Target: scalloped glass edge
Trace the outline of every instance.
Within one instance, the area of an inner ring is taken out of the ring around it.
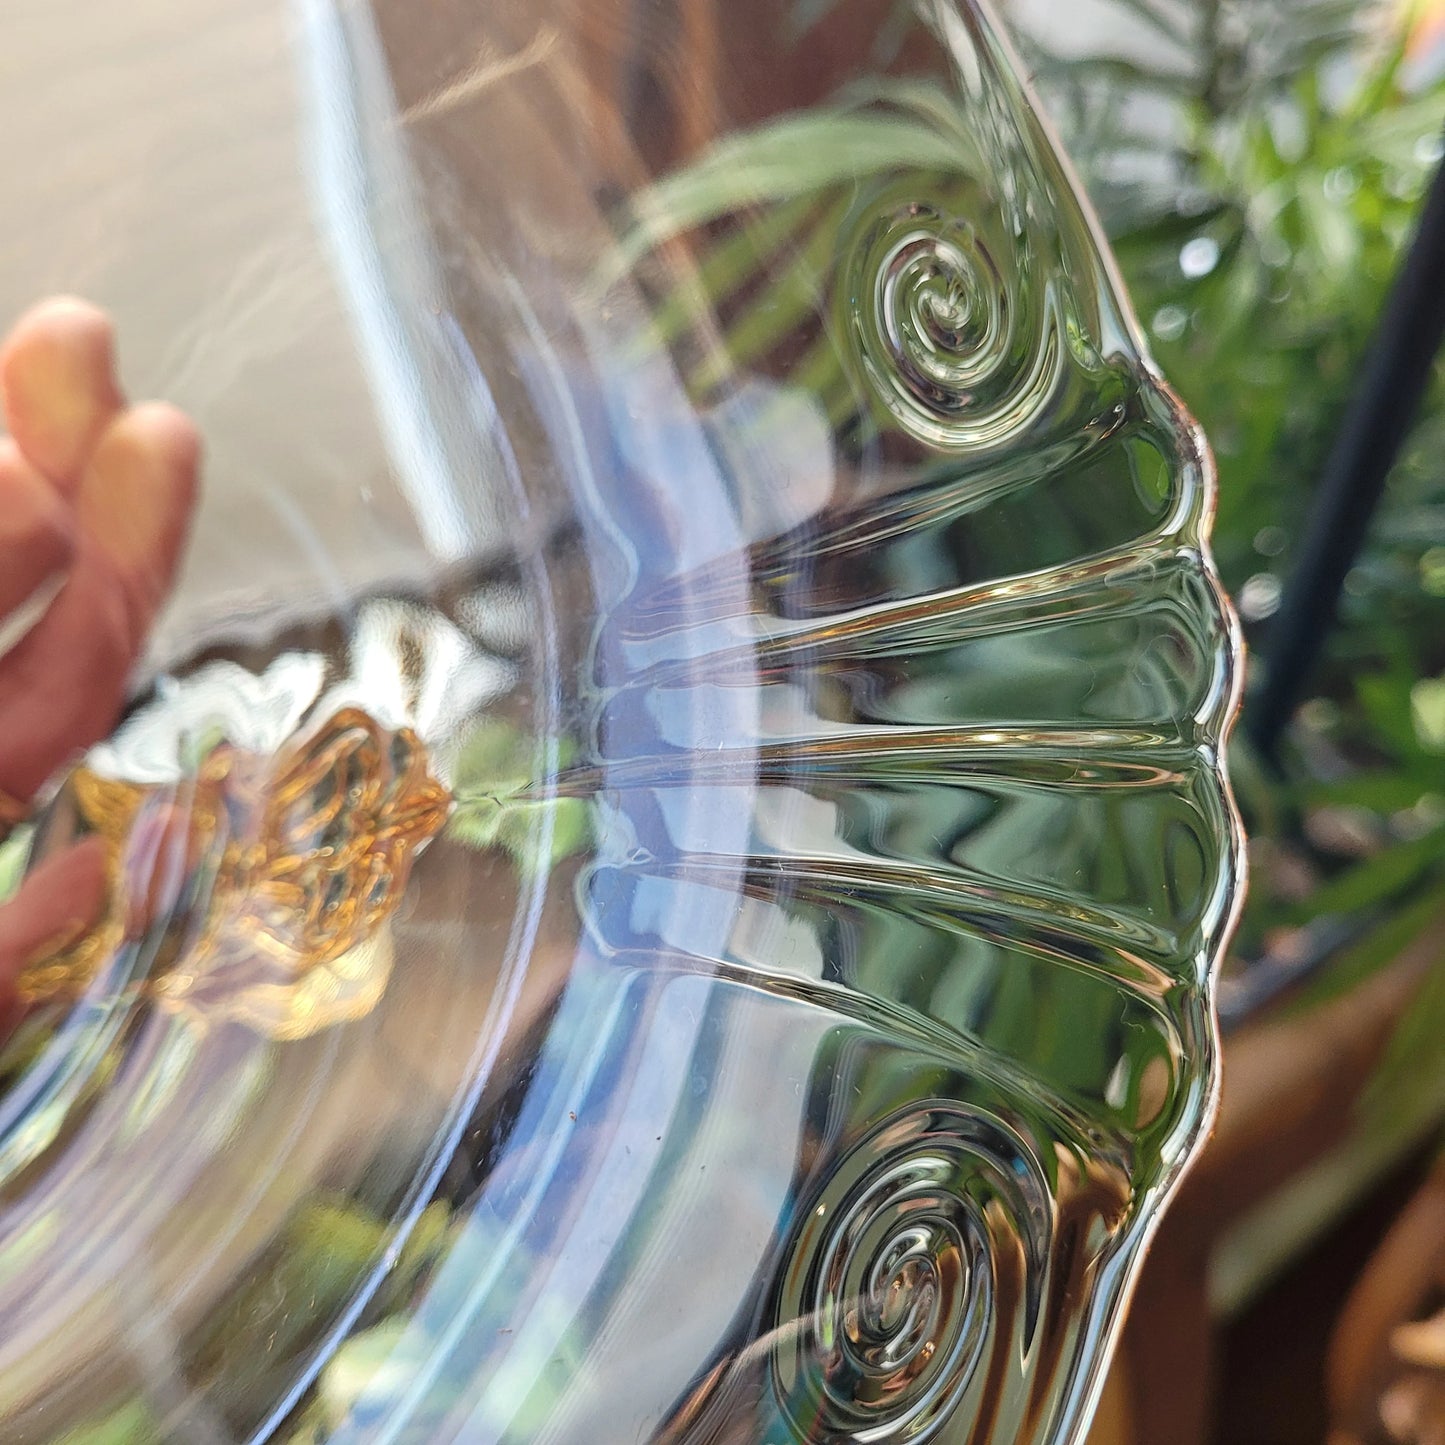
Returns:
[[[1030,83],[1016,50],[990,0],[919,0],[919,9],[929,11],[938,30],[948,31],[950,18],[971,32],[943,43],[988,53],[998,73],[1014,85],[1015,121],[1034,126],[1042,153],[1057,170],[1056,181],[1075,206],[1110,304],[1144,378],[1165,407],[1200,471],[1199,495],[1188,524],[1175,535],[1195,548],[1201,576],[1215,607],[1222,631],[1218,640],[1219,686],[1208,709],[1195,717],[1201,739],[1196,752],[1219,787],[1229,835],[1221,847],[1226,861],[1222,905],[1213,927],[1207,963],[1195,998],[1206,1056],[1191,1059],[1195,1081],[1193,1115],[1179,1127],[1176,1153],[1137,1204],[1128,1228],[1117,1237],[1092,1286],[1052,1437],[1062,1445],[1079,1445],[1095,1413],[1149,1246],[1182,1182],[1205,1145],[1218,1110],[1221,1083],[1219,1027],[1215,999],[1217,974],[1243,904],[1247,874],[1244,830],[1230,784],[1225,751],[1243,692],[1243,648],[1238,618],[1218,576],[1208,541],[1219,484],[1213,455],[1203,431],[1157,367],[1097,215],[1052,122]],[[379,49],[361,67],[378,80],[387,69]],[[327,0],[303,0],[314,19],[330,8]],[[400,174],[409,164],[397,153],[392,158]],[[374,134],[368,143],[389,150],[388,142]]]
[[[1201,431],[1152,362],[1139,324],[1093,209],[988,0],[928,7],[944,30],[950,19],[971,33],[955,44],[987,52],[993,68],[1015,91],[1007,99],[1020,132],[1033,126],[1039,154],[1052,170],[1045,179],[1062,200],[1072,203],[1087,239],[1088,260],[1124,336],[1109,335],[1139,364],[1139,391],[1157,398],[1182,452],[1199,470],[1189,496],[1174,499],[1184,522],[1171,534],[1181,552],[1187,545],[1219,622],[1209,657],[1218,683],[1207,704],[1192,720],[1198,731],[1190,737],[1202,772],[1219,787],[1229,836],[1221,841],[1219,868],[1225,875],[1218,909],[1209,913],[1207,959],[1196,988],[1192,978],[1187,986],[1190,1021],[1201,1048],[1184,1061],[1190,1083],[1177,1123],[1160,1149],[1153,1177],[1139,1186],[1127,1225],[1111,1238],[1059,1370],[1057,1397],[1046,1406],[1058,1441],[1078,1441],[1093,1415],[1148,1246],[1184,1176],[1202,1149],[1218,1106],[1220,1072],[1215,977],[1243,900],[1246,867],[1243,832],[1230,788],[1225,749],[1241,693],[1240,629],[1216,572],[1207,541],[1218,484],[1212,457]],[[380,53],[357,55],[369,38],[357,33],[375,19],[366,5],[344,17],[331,0],[293,0],[292,7],[305,15],[304,34],[312,45],[325,44],[331,76],[356,113],[312,115],[312,127],[328,129],[331,170],[314,175],[333,260],[353,309],[353,326],[360,350],[372,371],[373,394],[386,423],[404,432],[428,407],[456,403],[457,397],[422,395],[415,376],[389,371],[408,346],[389,351],[377,331],[400,325],[403,333],[430,325],[422,294],[447,289],[437,278],[390,272],[376,233],[394,236],[402,228],[398,256],[433,259],[425,206],[394,206],[406,194],[409,162],[388,132],[388,115],[363,115],[359,91],[386,89],[386,64]],[[339,1343],[366,1303],[371,1277],[254,1438],[269,1438],[287,1403],[295,1401],[327,1365],[327,1349]],[[894,418],[926,442],[958,443],[957,435],[937,430],[938,418],[925,410],[894,412]],[[376,970],[363,966],[364,988],[344,1006],[362,1012],[375,1006],[390,969],[389,957]],[[365,166],[382,164],[393,209],[378,217],[366,208],[376,199],[365,194]],[[471,1096],[482,1091],[488,1075],[482,1055],[500,1046],[500,1035],[483,1032],[466,1086]],[[520,890],[514,926],[527,914],[534,925],[547,886],[535,876]],[[447,517],[422,518],[434,525],[433,553],[454,557],[463,552],[446,533]],[[392,1218],[398,1249],[419,1220],[421,1206]],[[555,638],[549,634],[538,644],[547,652],[546,690],[558,688]],[[245,1018],[258,1032],[282,1039],[292,1020]],[[527,844],[543,854],[551,818],[539,819]],[[423,355],[437,338],[417,329],[404,336]],[[303,83],[314,103],[325,91],[314,69]],[[419,797],[435,801],[426,772],[411,780]],[[471,438],[473,444],[506,450],[506,435]],[[365,743],[391,742],[364,717],[360,731],[376,734]],[[520,489],[520,479],[502,457],[497,470]],[[449,1129],[435,1135],[439,1158],[453,1140]],[[508,959],[512,975],[526,970],[521,953]],[[466,402],[451,408],[456,415],[477,419]],[[555,756],[542,762],[544,774],[556,775]],[[914,401],[904,392],[891,399],[907,409]],[[411,436],[444,427],[414,426]],[[887,365],[864,354],[863,365]]]
[[[1214,937],[1200,995],[1207,1020],[1208,1057],[1198,1062],[1205,1082],[1198,1109],[1178,1160],[1156,1186],[1155,1196],[1118,1247],[1115,1266],[1099,1287],[1092,1313],[1098,1343],[1076,1396],[1077,1405],[1060,1420],[1062,1445],[1078,1445],[1087,1434],[1099,1406],[1150,1248],[1183,1182],[1205,1151],[1218,1116],[1222,1091],[1221,1036],[1217,1005],[1218,977],[1244,907],[1248,883],[1247,839],[1231,781],[1227,748],[1240,714],[1244,685],[1244,642],[1237,612],[1219,577],[1210,541],[1220,482],[1213,451],[1202,428],[1157,366],[1097,212],[1054,123],[1027,76],[1026,68],[991,0],[957,0],[979,12],[1073,197],[1089,234],[1097,260],[1139,360],[1197,451],[1205,498],[1189,533],[1224,627],[1225,692],[1207,721],[1214,775],[1220,787],[1229,829],[1226,849],[1230,864],[1225,908]]]

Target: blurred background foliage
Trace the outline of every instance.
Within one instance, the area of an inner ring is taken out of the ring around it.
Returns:
[[[1031,75],[1097,208],[1156,360],[1212,439],[1221,479],[1213,548],[1253,649],[1246,723],[1272,629],[1317,497],[1320,477],[1445,145],[1445,4],[1433,0],[1056,0],[999,0]],[[1242,727],[1232,747],[1232,772],[1251,837],[1251,894],[1220,993],[1224,1022],[1239,1034],[1233,1090],[1226,1043],[1226,1103],[1274,1156],[1296,1158],[1262,1201],[1247,1174],[1268,1172],[1216,1148],[1207,1283],[1164,1298],[1152,1325],[1181,1338],[1154,1392],[1191,1392],[1184,1376],[1209,1374],[1205,1309],[1238,1317],[1372,1194],[1402,1188],[1398,1171],[1420,1168],[1445,1111],[1445,606],[1445,377],[1436,376],[1344,586],[1337,616],[1320,615],[1326,645],[1278,759],[1261,760]],[[759,198],[759,175],[797,262],[771,289],[753,288],[751,268],[780,235],[752,233],[702,256],[699,279],[726,322],[730,363],[748,365],[815,303],[830,256],[829,186],[905,164],[935,166],[946,188],[951,168],[925,147],[960,121],[943,98],[903,83],[886,94],[891,120],[826,106],[733,140],[644,196],[635,250],[735,213]],[[1434,1255],[1386,1241],[1338,1319],[1332,1414],[1373,1422],[1333,1440],[1445,1440],[1445,1368],[1404,1400],[1376,1358],[1414,1315],[1432,1310]],[[1345,1083],[1329,1129],[1300,1104],[1360,1041],[1332,1029],[1341,1005],[1363,1039],[1373,984],[1392,981],[1406,963],[1412,986],[1384,1021],[1386,1044],[1362,1064],[1368,1084]],[[1323,1336],[1306,1368],[1314,1400],[1273,1380],[1263,1394],[1293,1418],[1275,1435],[1256,1417],[1252,1439],[1320,1439]],[[917,7],[900,2],[897,23],[872,36],[878,60],[902,53]],[[1318,1311],[1326,1334],[1361,1262],[1329,1259],[1335,1293]],[[790,377],[832,398],[826,341]],[[799,32],[839,14],[845,0],[796,0]],[[1281,1028],[1302,1017],[1324,1062],[1280,1046]],[[1369,1245],[1393,1217],[1403,1229],[1433,1195],[1387,1203]],[[704,394],[720,377],[700,364],[689,381]],[[1176,1413],[1167,1439],[1201,1439]],[[1431,1337],[1445,1367],[1445,1315]]]
[[[1445,119],[1445,5],[1416,0],[1080,0],[1061,15],[1056,0],[1004,0],[1003,12],[1101,218],[1159,365],[1210,435],[1221,475],[1213,548],[1259,666],[1322,471],[1441,151]],[[1347,992],[1435,921],[1445,895],[1445,393],[1438,376],[1345,586],[1338,619],[1320,618],[1328,643],[1278,768],[1265,766],[1241,735],[1234,746],[1233,775],[1252,838],[1252,890],[1223,995],[1226,1019],[1243,1017],[1284,988],[1308,979],[1307,1001]],[[821,106],[732,139],[645,192],[617,264],[625,268],[656,243],[770,202],[769,219],[703,255],[697,278],[728,328],[724,363],[703,356],[688,377],[698,394],[765,354],[816,306],[849,183],[905,165],[936,170],[944,195],[971,148],[968,118],[930,86],[896,79],[837,106]],[[789,373],[826,399],[839,426],[853,401],[826,336]],[[905,2],[870,42],[884,59],[901,48],[919,11]],[[1419,1005],[1434,1012],[1401,1033],[1430,1049],[1445,1026],[1445,987]],[[658,317],[665,339],[676,345],[694,299],[682,289]],[[837,13],[843,0],[795,0],[800,34]],[[760,262],[786,238],[794,261],[769,286],[756,285]],[[1393,1069],[1398,1081],[1421,1076],[1414,1052]],[[887,111],[853,109],[858,101],[883,102]]]
[[[1441,1169],[1412,1195],[1445,1111],[1445,471],[1445,388],[1438,359],[1432,386],[1348,578],[1322,657],[1274,770],[1255,756],[1243,727],[1233,746],[1232,770],[1251,836],[1251,891],[1221,996],[1227,1026],[1254,1022],[1251,1061],[1231,1075],[1226,1043],[1226,1109],[1278,1114],[1272,1149],[1298,1153],[1293,1095],[1322,1085],[1284,1077],[1304,1056],[1288,1042],[1291,1018],[1317,1031],[1323,1071],[1349,1068],[1337,1021],[1408,955],[1417,975],[1361,1092],[1345,1084],[1341,1144],[1242,1221],[1230,1217],[1210,1235],[1210,1302],[1239,1321],[1196,1371],[1214,1375],[1211,1438],[1285,1442],[1322,1439],[1322,1411],[1332,1417],[1331,1443],[1445,1440],[1445,1236]],[[1214,550],[1254,651],[1245,719],[1329,452],[1441,153],[1445,117],[1445,4],[1378,0],[1095,0],[1064,48],[1043,0],[1007,4],[1025,58],[1100,213],[1156,359],[1210,435],[1221,475]],[[1123,1372],[1143,1376],[1147,1331],[1171,1331],[1197,1303],[1168,1283],[1158,1286]],[[1158,1419],[1137,1387],[1132,1403],[1101,1419],[1099,1440],[1157,1439]],[[1248,1193],[1234,1132],[1203,1191],[1216,1205]],[[1187,1351],[1209,1354],[1198,1334],[1169,1361],[1184,1397]],[[1154,1275],[1184,1278],[1166,1244]],[[1178,1426],[1178,1438],[1204,1438],[1197,1418]]]
[[[1213,546],[1225,581],[1240,610],[1258,667],[1322,468],[1442,147],[1445,106],[1442,6],[1348,0],[1112,0],[1089,29],[1088,53],[1061,53],[1043,42],[1045,10],[1021,0],[1009,9],[1028,62],[1099,210],[1157,361],[1208,431],[1222,478]],[[1287,743],[1283,779],[1266,773],[1242,736],[1235,745],[1235,778],[1252,836],[1251,891],[1236,954],[1281,981],[1323,964],[1314,995],[1348,988],[1438,919],[1445,864],[1445,391],[1439,374],[1348,580],[1326,652]],[[1445,989],[1430,989],[1401,1037],[1411,1056],[1392,1065],[1392,1077],[1438,1085]]]

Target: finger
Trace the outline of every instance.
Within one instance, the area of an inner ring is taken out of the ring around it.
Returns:
[[[171,586],[183,550],[196,494],[200,452],[199,436],[192,422],[178,408],[152,401],[126,410],[100,436],[86,466],[78,501],[79,527],[106,550],[127,590],[127,600],[137,634],[146,634]]]
[[[83,538],[71,574],[41,619],[0,660],[0,789],[22,802],[28,801],[53,773],[73,755],[109,734],[124,701],[129,673],[141,642],[132,625],[125,590],[109,559],[92,540]]]
[[[35,306],[18,321],[0,351],[0,397],[8,430],[30,462],[65,492],[74,491],[93,446],[125,404],[114,375],[114,332],[107,314],[89,303],[73,298],[53,298]]]
[[[0,788],[24,801],[65,761],[109,734],[123,704],[130,672],[173,578],[184,543],[196,487],[200,445],[193,425],[179,412],[159,403],[124,412],[102,435],[87,467],[78,506],[80,540],[69,578],[44,616],[0,661]]]
[[[0,439],[0,623],[37,592],[42,584],[65,569],[72,559],[75,547],[74,530],[69,509],[62,503],[51,483],[24,458],[14,441]]]
[[[106,898],[106,857],[104,841],[93,836],[47,860],[25,879],[16,895],[0,908],[0,999],[11,996],[23,969],[47,953],[70,945],[99,920]]]

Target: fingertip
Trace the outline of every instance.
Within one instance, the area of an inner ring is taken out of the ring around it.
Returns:
[[[199,430],[189,416],[173,404],[162,401],[147,401],[130,408],[123,418],[140,445],[155,459],[159,473],[163,473],[170,490],[189,501],[194,500],[203,448]]]
[[[20,314],[11,330],[11,338],[16,339],[27,335],[36,328],[47,331],[56,326],[71,327],[93,333],[111,334],[112,326],[109,315],[102,307],[83,297],[69,293],[57,293],[46,297],[32,305]]]
[[[0,350],[0,396],[8,429],[22,451],[38,469],[62,486],[75,482],[96,439],[124,402],[115,378],[115,341],[112,320],[102,309],[77,297],[52,297],[34,306],[17,321]]]
[[[162,593],[168,586],[185,537],[198,485],[201,445],[198,431],[187,416],[169,403],[147,402],[125,410],[105,431],[96,446],[87,470],[81,497],[81,522],[116,561],[133,573],[145,574]]]
[[[113,322],[106,311],[93,303],[75,296],[63,295],[47,298],[28,308],[14,323],[0,348],[0,374],[8,379],[15,367],[29,360],[63,363],[72,367],[84,364],[88,375],[94,368],[102,368],[113,375],[115,336]]]
[[[153,605],[146,577],[124,578],[91,538],[80,538],[76,560],[56,597],[22,639],[0,657],[0,787],[16,799],[28,799],[63,763],[110,733],[123,704],[128,680]]]
[[[79,527],[110,579],[108,583],[125,610],[132,647],[139,649],[175,579],[185,547],[198,484],[200,445],[194,425],[180,412],[164,403],[147,403],[124,411],[103,433],[86,468],[78,505]]]

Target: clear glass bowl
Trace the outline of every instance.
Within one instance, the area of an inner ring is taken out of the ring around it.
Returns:
[[[0,1063],[0,1431],[10,1445],[140,1442],[1043,1442],[1079,1438],[1147,1235],[1208,1122],[1217,1074],[1209,979],[1237,904],[1241,849],[1220,752],[1235,698],[1235,634],[1205,547],[1213,477],[1203,439],[1152,368],[1089,216],[990,16],[971,0],[380,0],[20,2],[8,34],[6,183],[13,210],[0,276],[8,312],[53,289],[85,291],[115,315],[126,383],[187,408],[209,449],[186,565],[113,733],[61,767],[0,851],[4,895],[87,833],[103,839],[108,901],[88,931],[28,960]]]

